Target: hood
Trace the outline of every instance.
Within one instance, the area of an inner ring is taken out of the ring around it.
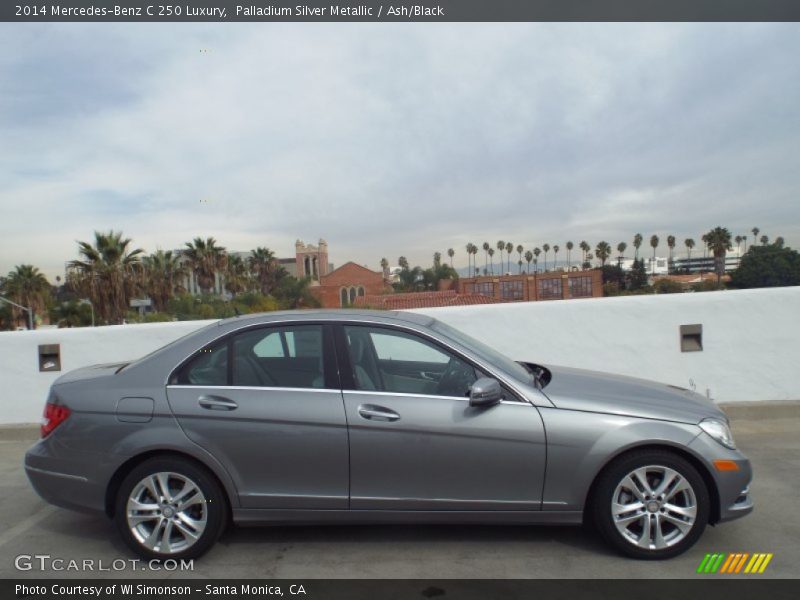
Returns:
[[[58,385],[111,376],[115,374],[124,366],[129,363],[121,362],[116,363],[111,363],[94,365],[80,368],[69,371],[57,379],[53,385]]]
[[[557,408],[673,421],[695,424],[706,418],[716,418],[728,421],[724,413],[711,401],[701,395],[686,389],[636,378],[571,368],[547,366],[551,373],[551,379],[543,391]]]

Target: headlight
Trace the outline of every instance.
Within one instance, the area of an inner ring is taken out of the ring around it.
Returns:
[[[735,443],[731,431],[726,423],[717,419],[707,419],[700,422],[699,427],[715,440],[726,447],[732,449],[736,449]]]

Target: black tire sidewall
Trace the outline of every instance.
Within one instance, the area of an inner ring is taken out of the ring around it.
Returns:
[[[674,453],[667,451],[641,451],[629,453],[613,461],[599,477],[590,505],[593,524],[601,536],[612,546],[624,555],[637,559],[654,560],[671,558],[683,553],[696,543],[704,531],[709,519],[710,497],[704,480],[697,470],[690,462]],[[685,538],[673,546],[659,550],[648,550],[637,547],[625,539],[616,528],[610,510],[613,494],[620,480],[636,468],[650,465],[664,466],[675,470],[688,480],[694,491],[697,503],[697,516],[693,527]]]
[[[147,460],[133,468],[120,485],[115,501],[114,521],[123,540],[138,555],[148,560],[177,560],[198,558],[212,547],[222,532],[227,522],[227,504],[222,489],[213,476],[203,467],[190,460],[179,457],[158,457]],[[126,515],[126,509],[128,498],[133,489],[141,480],[149,475],[158,472],[173,472],[186,476],[197,484],[207,500],[207,525],[201,537],[190,547],[180,553],[164,554],[151,551],[138,542],[128,527]]]

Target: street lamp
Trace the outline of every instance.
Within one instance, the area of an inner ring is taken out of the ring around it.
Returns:
[[[33,313],[31,308],[25,307],[14,302],[4,297],[0,296],[0,301],[4,301],[12,305],[25,311],[27,311],[28,315],[28,326],[29,330],[33,330]]]

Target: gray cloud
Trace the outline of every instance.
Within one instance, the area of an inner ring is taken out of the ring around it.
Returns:
[[[75,239],[89,239],[94,229],[121,228],[145,249],[178,247],[195,235],[212,235],[232,250],[268,245],[284,256],[293,253],[293,239],[327,237],[335,263],[353,260],[376,268],[381,256],[427,264],[432,253],[453,246],[463,264],[465,243],[504,239],[525,245],[630,240],[635,232],[696,238],[718,223],[742,234],[759,225],[763,232],[800,244],[800,173],[796,160],[800,139],[800,38],[797,24],[599,24],[197,25],[1,25],[0,34],[0,273],[21,262],[33,262],[54,276],[75,253]]]

